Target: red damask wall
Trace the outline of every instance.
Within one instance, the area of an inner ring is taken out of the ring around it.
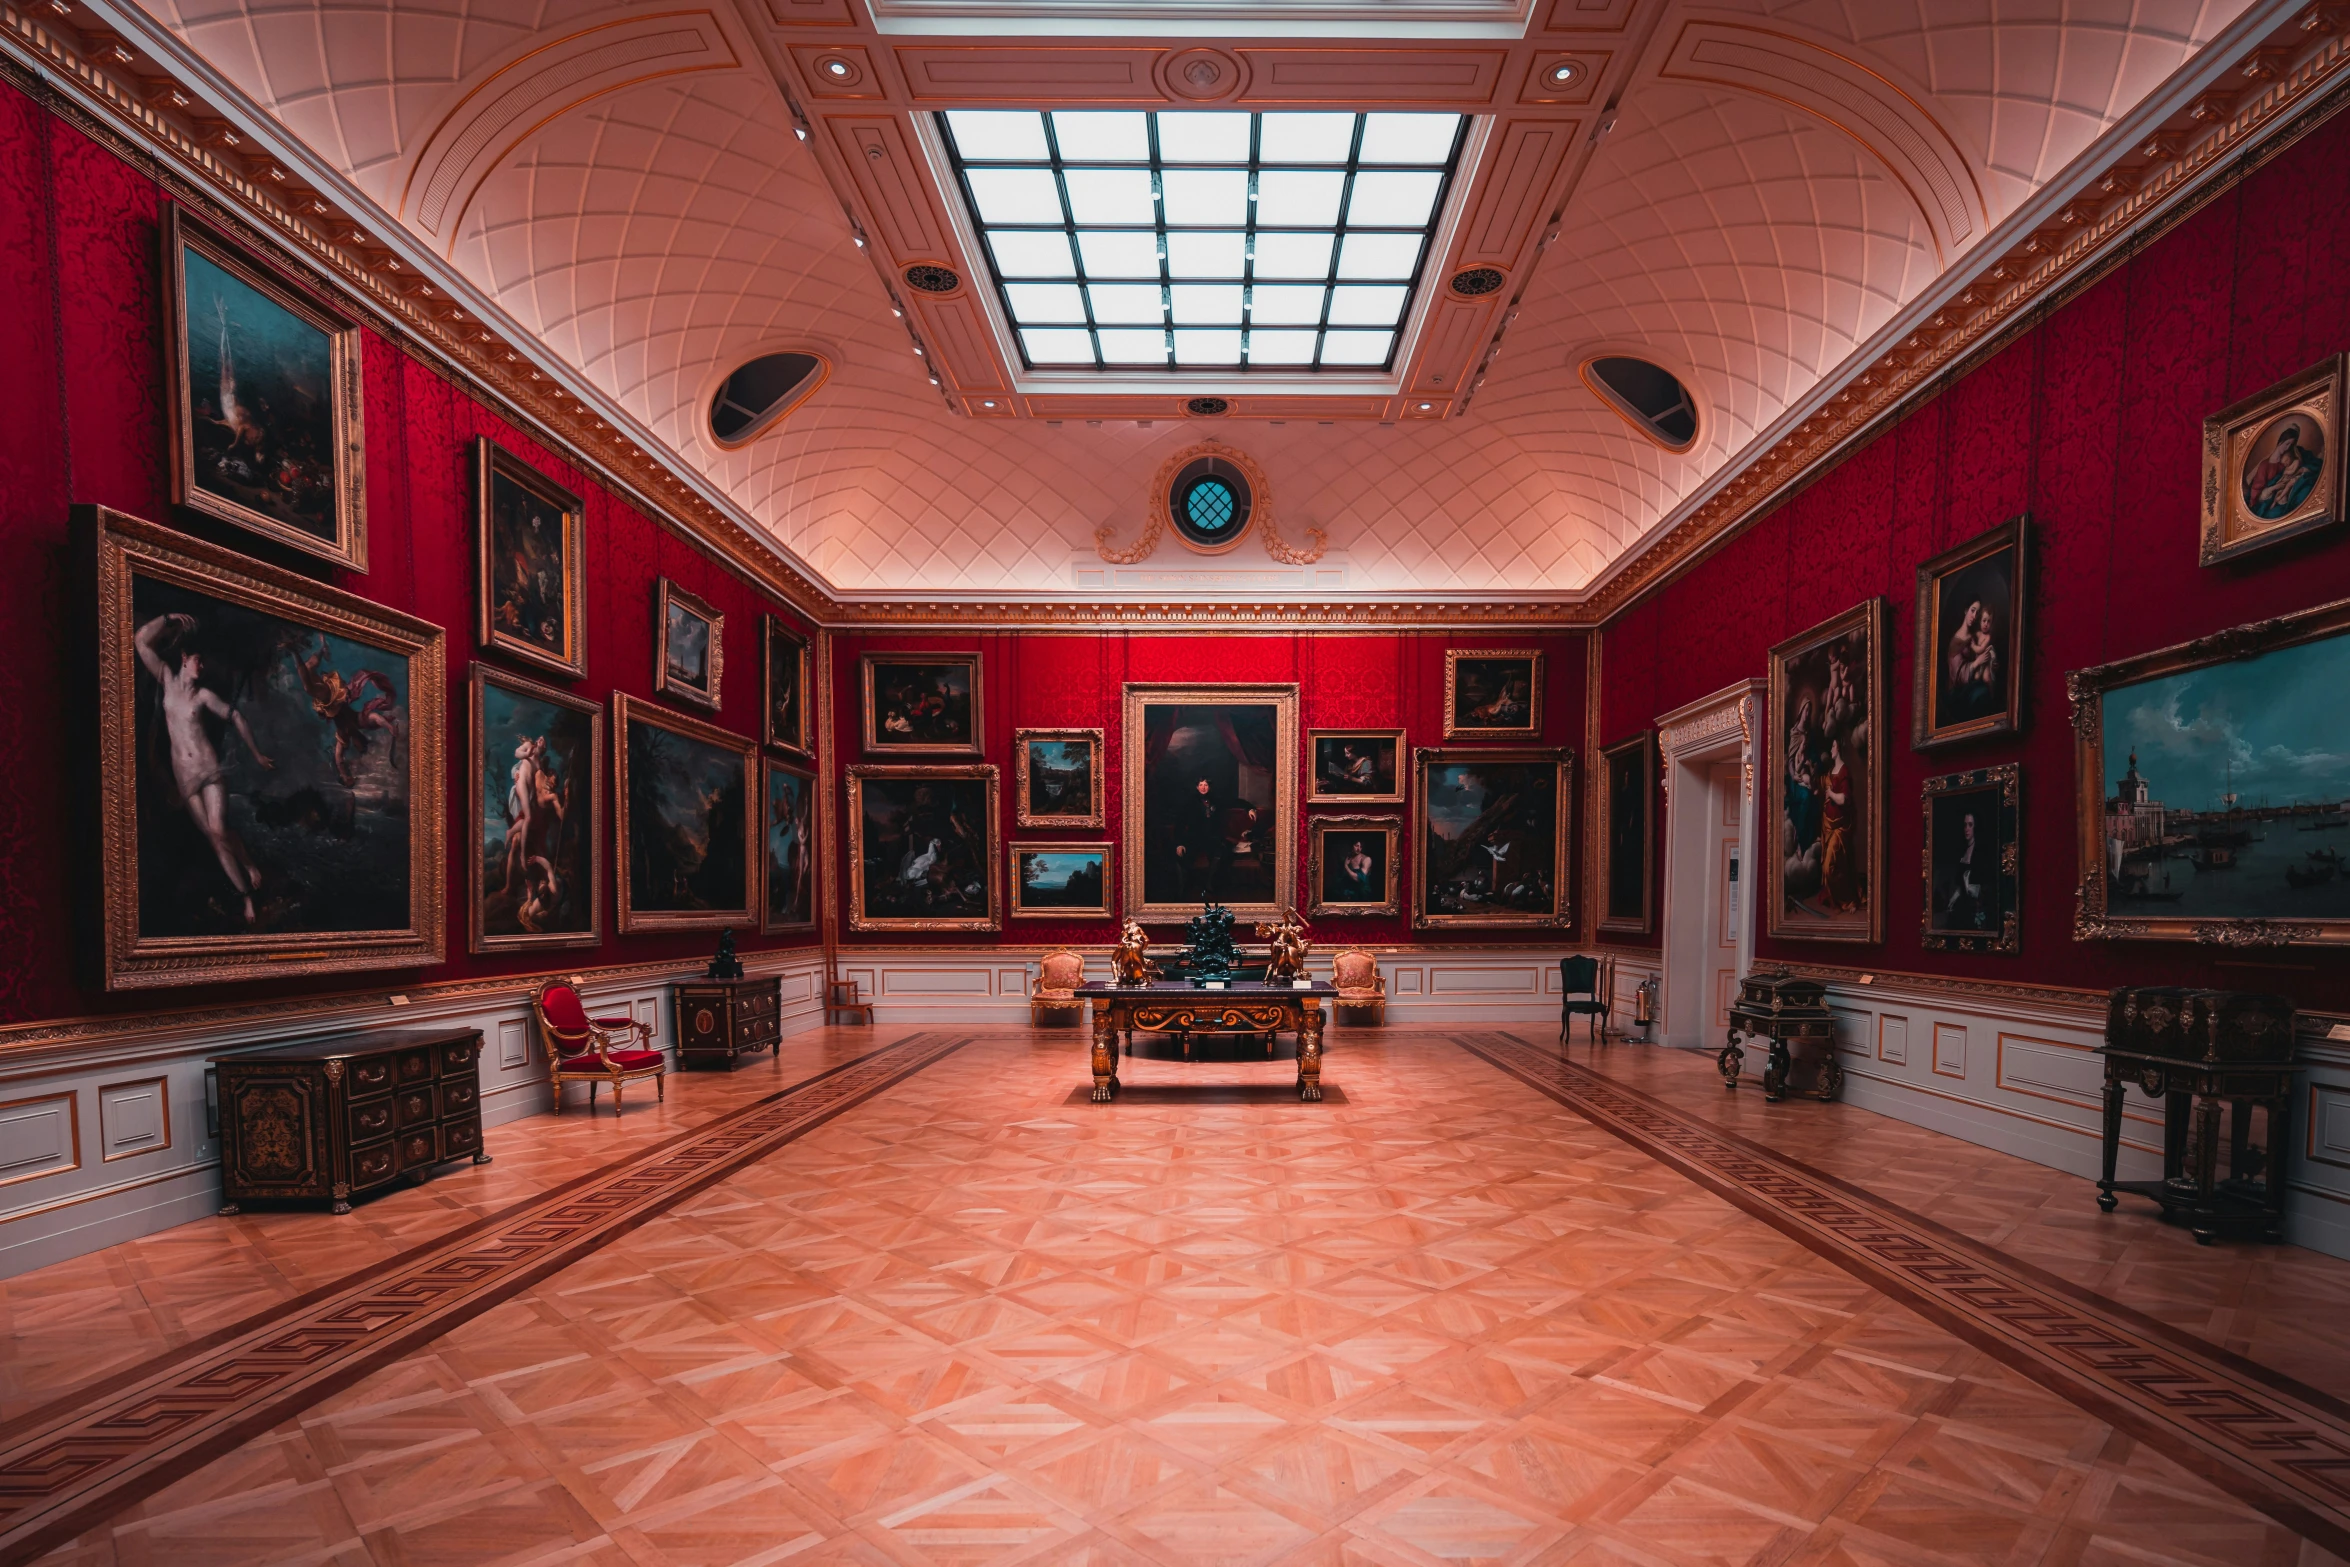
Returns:
[[[1248,636],[1048,635],[1002,633],[959,637],[835,638],[835,729],[841,774],[859,755],[860,658],[865,651],[976,650],[982,655],[984,760],[999,767],[1002,783],[1001,834],[1006,841],[1120,840],[1123,686],[1129,682],[1185,683],[1296,682],[1300,691],[1300,752],[1294,785],[1305,798],[1307,730],[1350,726],[1405,729],[1408,749],[1442,746],[1442,691],[1446,649],[1485,647],[1541,648],[1545,653],[1544,743],[1581,749],[1585,717],[1586,638],[1581,635],[1433,634]],[[1101,831],[1014,828],[1012,736],[1020,727],[1099,727],[1106,732],[1106,827]],[[849,931],[846,825],[838,863],[842,945],[1013,941],[1101,946],[1115,940],[1116,921],[1006,920],[1003,934],[916,935]],[[1407,915],[1392,919],[1309,920],[1316,946],[1408,943],[1415,939]],[[1305,823],[1313,816],[1393,811],[1405,818],[1402,896],[1408,907],[1411,845],[1409,806],[1301,807],[1295,851],[1301,912],[1307,907]],[[1420,940],[1485,943],[1528,939],[1505,932],[1422,932]],[[1582,808],[1578,799],[1569,856],[1569,888],[1580,900]],[[1567,944],[1575,932],[1540,932],[1540,942]],[[1153,936],[1174,940],[1180,927],[1154,927]],[[1578,754],[1575,779],[1579,796],[1583,762]]]
[[[0,964],[0,1023],[229,1001],[310,990],[387,989],[460,977],[680,958],[709,950],[709,935],[610,937],[601,948],[478,959],[465,955],[463,831],[453,821],[448,840],[450,961],[429,969],[265,990],[221,986],[110,999],[87,982],[68,918],[94,888],[98,845],[68,838],[69,800],[91,786],[93,759],[61,746],[89,650],[76,637],[67,505],[96,502],[203,536],[439,624],[447,629],[449,800],[462,821],[466,678],[473,651],[469,443],[486,434],[586,498],[589,677],[570,688],[589,697],[651,694],[654,580],[666,574],[727,616],[723,726],[755,738],[760,716],[760,615],[775,612],[804,631],[805,624],[745,579],[592,482],[386,338],[369,332],[363,347],[370,571],[337,573],[168,505],[161,229],[167,199],[151,179],[18,92],[0,87],[0,267],[12,290],[0,320],[0,740]],[[607,932],[615,926],[608,842],[603,899]],[[745,949],[811,942],[743,935]]]
[[[1876,594],[1888,598],[1892,625],[1885,750],[1891,761],[1886,940],[1879,946],[1757,939],[1758,957],[2093,988],[2128,983],[2179,983],[2282,990],[2309,1006],[2350,1004],[2350,962],[2308,951],[2234,957],[2178,943],[2075,942],[2074,749],[2064,673],[2350,595],[2350,532],[2340,530],[2215,569],[2198,566],[2201,420],[2350,343],[2350,117],[2339,116],[2159,238],[1861,448],[1783,507],[1609,624],[1602,639],[1602,738],[1611,743],[1736,680],[1766,675],[1766,648]],[[2023,735],[1923,754],[1909,748],[1915,572],[1922,560],[2026,510],[2037,531]],[[2012,761],[2023,766],[2022,952],[2012,956],[1929,953],[1919,943],[1920,781],[1929,775]]]

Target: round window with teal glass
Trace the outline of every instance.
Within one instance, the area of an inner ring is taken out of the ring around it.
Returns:
[[[1181,537],[1198,549],[1221,550],[1236,541],[1248,524],[1253,498],[1247,480],[1235,465],[1218,458],[1204,457],[1187,464],[1175,478],[1168,497],[1170,518]]]

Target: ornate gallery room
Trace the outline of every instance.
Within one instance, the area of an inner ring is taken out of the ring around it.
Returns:
[[[2350,3],[2204,0],[0,0],[0,842],[0,1567],[754,1567],[2344,1567],[2350,1544]]]

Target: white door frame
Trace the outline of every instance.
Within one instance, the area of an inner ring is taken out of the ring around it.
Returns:
[[[1708,771],[1726,760],[1739,762],[1743,780],[1737,835],[1741,887],[1735,965],[1741,980],[1752,968],[1755,907],[1763,880],[1756,868],[1755,738],[1765,698],[1762,680],[1743,680],[1658,718],[1661,777],[1668,798],[1662,908],[1663,961],[1661,1043],[1685,1048],[1712,1047],[1712,998],[1707,995],[1713,933],[1707,912],[1709,884],[1718,871],[1713,861]]]

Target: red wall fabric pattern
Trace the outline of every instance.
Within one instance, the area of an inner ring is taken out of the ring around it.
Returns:
[[[1609,744],[1734,681],[1766,675],[1766,649],[1875,594],[1891,607],[1885,754],[1891,763],[1885,942],[1876,946],[1757,938],[1757,957],[2090,988],[2154,982],[2279,990],[2310,1006],[2350,1003],[2350,964],[2308,949],[2234,955],[2184,944],[2075,941],[2075,761],[2064,673],[2350,595],[2350,540],[2341,529],[2210,569],[2198,565],[2201,421],[2221,407],[2349,346],[2350,118],[2335,118],[2121,264],[1680,578],[1641,599],[1603,632],[1601,738]],[[2023,511],[2036,529],[2023,734],[1925,754],[1909,747],[1915,569],[1922,561]],[[1920,945],[1921,782],[1926,776],[2013,761],[2023,767],[2022,952],[2013,956],[1933,953]]]
[[[971,636],[836,637],[834,722],[841,778],[850,762],[902,759],[861,755],[861,659],[864,652],[979,651],[982,661],[984,759],[1001,770],[1000,836],[1005,843],[1106,840],[1117,846],[1113,875],[1124,881],[1121,821],[1123,687],[1129,683],[1295,683],[1299,689],[1299,753],[1291,770],[1300,805],[1295,854],[1299,911],[1308,909],[1307,835],[1310,818],[1342,814],[1395,814],[1403,819],[1401,896],[1408,913],[1396,917],[1308,919],[1315,946],[1514,941],[1511,932],[1412,932],[1408,911],[1416,786],[1407,783],[1405,806],[1305,806],[1308,730],[1345,727],[1405,728],[1405,769],[1412,747],[1442,748],[1444,653],[1453,648],[1540,648],[1545,654],[1543,743],[1576,749],[1567,887],[1579,905],[1587,637],[1581,634],[1198,635],[997,633]],[[1106,762],[1104,829],[1015,828],[1013,738],[1016,728],[1097,727],[1104,731]],[[1115,941],[1116,917],[1079,921],[1006,918],[1001,934],[851,932],[847,921],[849,832],[844,814],[838,853],[842,945],[1061,943],[1099,947]],[[1541,932],[1543,942],[1569,943],[1575,931]],[[1153,925],[1154,937],[1174,940],[1180,927]]]
[[[762,715],[761,616],[774,613],[805,635],[811,628],[793,611],[548,452],[395,343],[369,331],[363,345],[369,571],[338,572],[169,504],[162,231],[167,199],[151,179],[17,91],[0,88],[0,249],[18,304],[0,318],[0,667],[0,742],[14,761],[0,776],[0,947],[0,1023],[370,987],[390,990],[443,980],[696,956],[713,946],[709,934],[617,937],[612,882],[614,810],[607,799],[603,947],[476,958],[466,955],[467,676],[473,655],[471,440],[483,434],[586,498],[588,677],[569,686],[583,697],[652,696],[655,578],[668,575],[726,616],[722,727],[755,740]],[[68,841],[69,802],[88,782],[91,759],[60,739],[81,732],[74,703],[88,656],[73,588],[67,506],[94,502],[172,526],[439,624],[448,633],[448,962],[424,970],[371,972],[340,981],[205,987],[109,998],[95,987],[64,909],[87,909],[96,897],[97,845]],[[742,948],[808,945],[815,937],[767,938],[740,931]]]

